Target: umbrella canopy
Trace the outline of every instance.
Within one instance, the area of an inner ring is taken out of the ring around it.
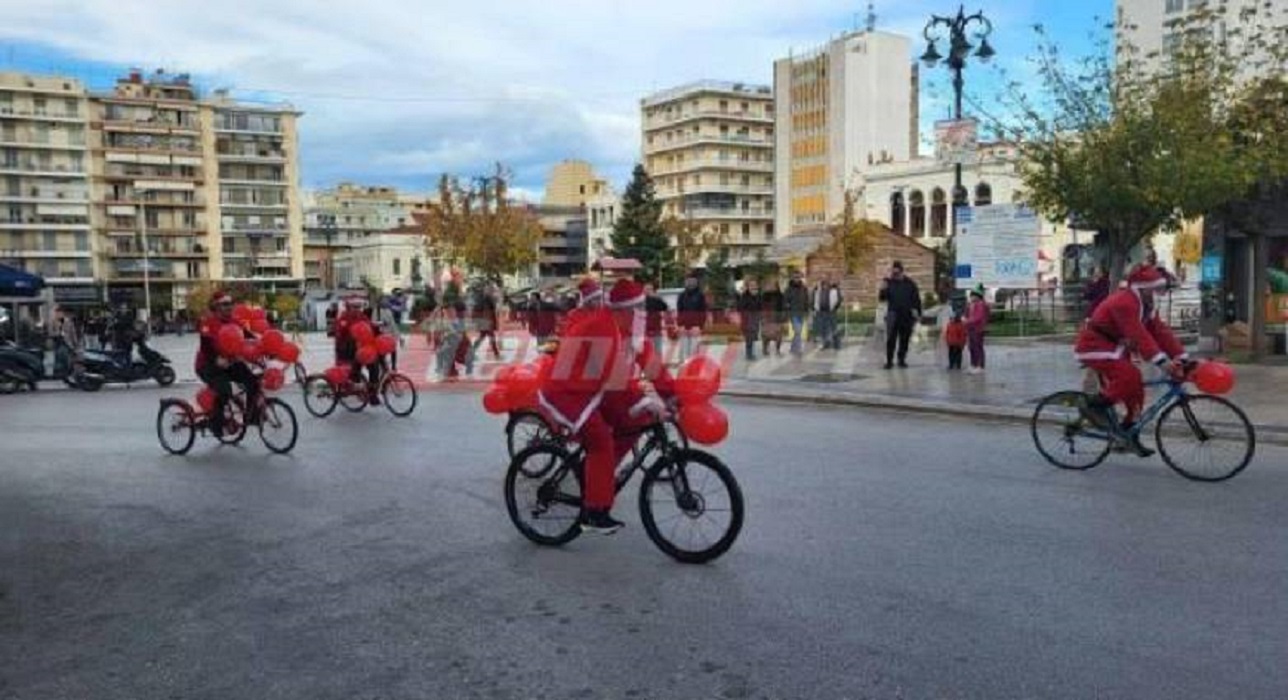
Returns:
[[[19,297],[37,297],[44,286],[43,278],[6,265],[0,265],[0,296]]]

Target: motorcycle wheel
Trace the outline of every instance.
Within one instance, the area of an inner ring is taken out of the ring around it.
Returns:
[[[152,375],[154,379],[160,386],[164,387],[169,386],[176,381],[176,374],[173,368],[169,365],[161,365],[154,369]]]
[[[100,377],[85,374],[81,376],[77,382],[77,387],[86,392],[98,392],[102,387],[105,381]]]

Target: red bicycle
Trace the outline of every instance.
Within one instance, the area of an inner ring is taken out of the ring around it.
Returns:
[[[305,409],[315,417],[322,418],[329,416],[338,404],[355,413],[366,409],[373,394],[379,397],[384,405],[395,417],[408,417],[414,410],[419,400],[415,386],[409,377],[389,368],[386,358],[381,357],[382,375],[378,384],[373,388],[368,380],[354,381],[347,375],[341,382],[324,374],[309,375],[303,383]]]
[[[298,425],[293,409],[281,399],[268,396],[267,390],[261,390],[255,405],[248,408],[244,389],[235,383],[232,395],[226,403],[222,433],[215,437],[225,445],[237,445],[244,439],[251,424],[258,428],[261,440],[270,451],[279,454],[290,453],[298,440]],[[156,422],[157,434],[162,447],[171,454],[184,455],[191,449],[198,433],[204,435],[211,434],[210,414],[200,407],[178,398],[161,399]],[[263,364],[252,364],[257,368],[262,372]]]

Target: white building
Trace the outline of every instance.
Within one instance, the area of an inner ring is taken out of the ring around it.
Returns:
[[[432,278],[430,270],[425,268],[425,238],[423,229],[413,226],[384,232],[374,233],[354,241],[349,249],[335,255],[336,283],[338,287],[355,287],[370,284],[386,294],[396,289],[412,289],[423,285]],[[415,279],[418,274],[420,278],[418,286]]]
[[[1245,49],[1244,41],[1259,27],[1281,27],[1288,23],[1288,0],[1222,0],[1216,3],[1205,0],[1117,0],[1118,49],[1121,61],[1129,47],[1135,50],[1134,57],[1145,69],[1157,68],[1157,59],[1180,48],[1186,31],[1198,31],[1200,27],[1192,21],[1198,13],[1211,13],[1211,38],[1220,43],[1229,42],[1230,51],[1239,56]],[[1246,62],[1250,72],[1256,68],[1256,60]]]
[[[909,37],[878,31],[849,33],[805,54],[781,59],[775,63],[775,184],[777,205],[775,227],[778,237],[830,223],[842,212],[845,190],[854,186],[856,178],[877,164],[914,158],[917,146],[917,75],[911,59],[912,46]]]

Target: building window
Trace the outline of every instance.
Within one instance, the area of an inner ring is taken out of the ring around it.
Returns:
[[[231,254],[235,252],[235,243],[234,238],[226,237],[222,239],[222,253],[227,254]]]
[[[395,258],[393,261],[393,276],[401,276],[401,259]]]
[[[890,196],[890,214],[891,228],[897,233],[901,235],[907,235],[906,226],[906,216],[904,198],[902,192],[896,192]]]
[[[742,239],[745,241],[749,241],[751,232],[751,224],[747,223],[743,223],[741,226],[742,232]]]
[[[87,232],[77,232],[74,234],[75,244],[75,250],[79,252],[85,252],[89,251],[89,238]]]
[[[911,225],[911,236],[914,238],[924,238],[926,233],[926,223],[924,195],[920,190],[914,190],[909,197]]]
[[[1179,12],[1184,9],[1185,0],[1165,0],[1165,12],[1169,14]]]
[[[943,189],[937,187],[932,192],[930,234],[933,237],[941,237],[946,235],[947,231],[947,206],[946,195]]]
[[[991,186],[986,183],[979,183],[975,190],[975,206],[985,206],[992,204],[992,193]]]

